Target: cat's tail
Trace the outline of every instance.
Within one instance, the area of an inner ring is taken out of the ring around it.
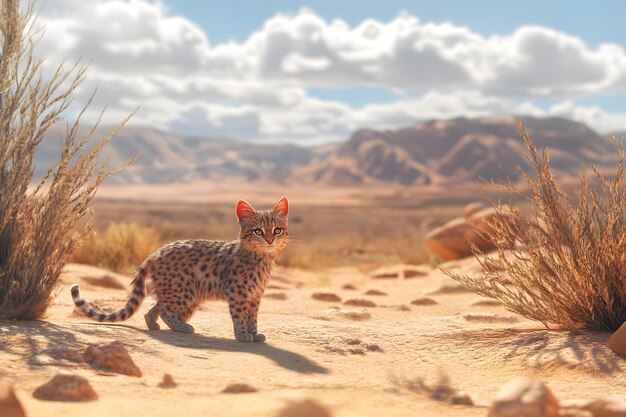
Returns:
[[[71,293],[75,306],[86,316],[101,322],[114,322],[123,321],[131,317],[136,311],[145,296],[145,282],[151,272],[150,260],[147,260],[135,271],[133,280],[131,284],[132,288],[132,295],[127,302],[126,306],[122,309],[118,311],[109,313],[102,311],[91,303],[85,301],[80,295],[79,286],[75,283],[71,288]]]

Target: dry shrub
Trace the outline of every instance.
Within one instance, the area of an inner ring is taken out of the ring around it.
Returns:
[[[77,64],[66,70],[61,63],[47,80],[42,73],[42,61],[33,58],[33,47],[39,34],[33,31],[32,3],[21,13],[18,0],[5,0],[0,3],[0,290],[0,319],[32,319],[41,317],[47,308],[64,263],[89,227],[89,222],[77,232],[73,232],[75,225],[88,212],[90,204],[99,186],[113,172],[98,160],[104,146],[122,125],[91,148],[86,149],[94,130],[78,138],[79,119],[90,104],[84,106],[75,123],[69,125],[60,152],[60,159],[37,184],[33,184],[33,157],[47,130],[59,121],[64,111],[68,109],[73,94],[83,80],[85,69]]]
[[[159,235],[155,229],[141,226],[134,223],[112,223],[101,233],[96,233],[83,245],[72,254],[69,261],[99,266],[123,273],[132,271],[151,254],[154,250],[160,246],[161,240]]]
[[[626,194],[623,182],[624,147],[613,137],[617,151],[617,168],[614,176],[607,177],[592,166],[594,174],[591,181],[586,173],[582,174],[575,198],[569,197],[557,183],[550,170],[550,160],[546,151],[538,152],[525,126],[520,121],[517,126],[527,148],[526,157],[532,169],[532,173],[524,173],[530,191],[525,197],[533,208],[528,216],[510,205],[492,202],[497,212],[515,219],[512,225],[498,220],[492,223],[493,231],[487,238],[493,241],[498,249],[496,255],[488,256],[481,261],[486,271],[481,277],[460,276],[448,271],[449,275],[481,295],[497,299],[508,309],[545,325],[556,324],[564,328],[583,328],[614,331],[626,321]],[[512,236],[517,240],[517,246],[510,251]],[[510,187],[518,196],[522,193]],[[504,275],[497,270],[505,271]]]

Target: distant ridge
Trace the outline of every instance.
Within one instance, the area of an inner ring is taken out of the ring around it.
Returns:
[[[112,178],[112,183],[143,184],[162,184],[207,179],[245,178],[251,181],[258,179],[303,183],[316,183],[334,186],[353,186],[373,184],[421,185],[436,184],[461,184],[479,179],[496,180],[506,177],[516,180],[520,175],[518,167],[527,165],[522,155],[523,145],[517,132],[514,117],[491,117],[473,119],[431,120],[396,130],[359,130],[344,144],[311,147],[283,144],[259,144],[227,139],[191,139],[151,128],[130,126],[122,130],[111,142],[104,153],[110,157],[112,166],[118,165],[135,155],[141,153],[135,163]],[[600,167],[613,165],[615,161],[614,148],[606,136],[601,136],[582,123],[560,118],[539,119],[526,117],[525,121],[537,145],[549,148],[553,168],[557,174],[574,175],[583,167],[592,163]],[[36,174],[41,175],[59,157],[60,128],[49,133],[36,157]]]

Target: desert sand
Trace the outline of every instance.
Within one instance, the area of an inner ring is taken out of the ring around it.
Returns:
[[[46,320],[30,322],[0,322],[0,377],[10,381],[29,416],[187,416],[276,416],[288,403],[306,396],[328,408],[334,416],[483,416],[500,386],[515,376],[533,376],[546,382],[559,400],[592,399],[620,392],[626,384],[626,360],[604,347],[611,334],[546,329],[468,291],[444,275],[437,267],[394,265],[373,274],[399,277],[377,278],[349,267],[316,272],[277,268],[261,307],[259,327],[269,338],[265,344],[235,342],[225,302],[209,302],[191,319],[197,334],[187,335],[166,330],[148,331],[142,317],[153,301],[148,296],[136,316],[121,324],[98,324],[75,314],[68,287],[79,282],[85,298],[112,310],[122,306],[127,298],[126,286],[130,278],[87,265],[68,264],[59,291]],[[144,375],[138,378],[95,369],[84,363],[72,362],[72,352],[83,351],[89,344],[121,340]],[[87,377],[99,397],[96,401],[77,403],[36,400],[31,393],[61,370]],[[443,265],[467,273],[477,269],[476,260],[469,259]],[[234,394],[221,392],[232,383],[246,383],[259,391]],[[159,387],[164,374],[171,374],[178,386],[170,389]],[[469,395],[474,405],[452,405],[459,393]],[[342,302],[313,299],[315,293],[333,294],[341,298]],[[370,300],[376,307],[343,304],[352,299]],[[411,304],[412,300],[425,297],[437,303]],[[405,277],[404,270],[419,270],[414,278]]]

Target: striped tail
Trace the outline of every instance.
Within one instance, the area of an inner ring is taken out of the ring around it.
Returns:
[[[85,301],[80,295],[79,286],[75,283],[71,288],[71,293],[75,306],[79,308],[84,315],[100,322],[116,322],[123,321],[131,317],[136,311],[145,296],[145,282],[150,273],[150,266],[149,261],[143,263],[135,272],[134,278],[131,284],[132,288],[132,295],[124,308],[116,312],[106,313],[90,303]]]

